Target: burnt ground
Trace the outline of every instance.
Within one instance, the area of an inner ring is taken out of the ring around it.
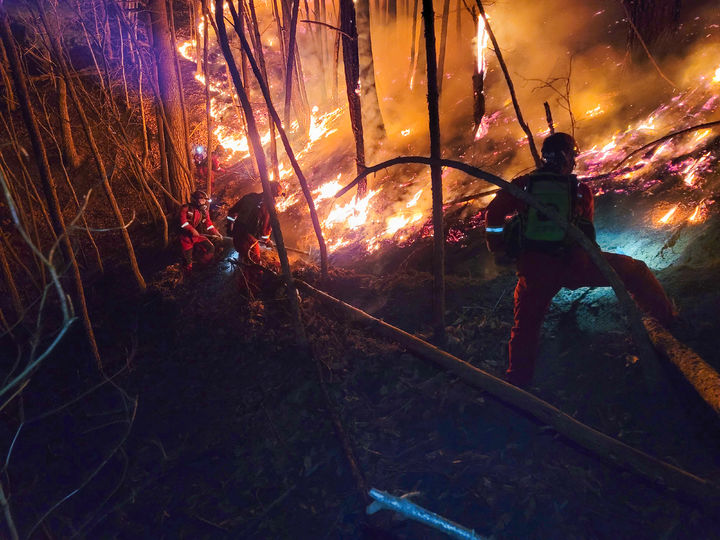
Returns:
[[[5,486],[21,537],[59,538],[444,538],[442,534],[384,511],[369,517],[342,443],[349,443],[367,486],[404,496],[487,537],[505,538],[720,538],[718,515],[685,495],[661,488],[590,454],[549,428],[392,343],[350,323],[309,296],[301,300],[313,358],[297,349],[285,302],[270,288],[261,301],[249,303],[238,296],[232,264],[225,259],[181,283],[173,255],[147,252],[145,272],[153,275],[150,293],[136,297],[122,267],[106,273],[90,294],[94,311],[107,314],[96,326],[111,382],[103,382],[85,357],[79,332],[69,337],[33,380],[23,397],[25,425],[13,445]],[[720,484],[720,426],[670,371],[664,391],[648,390],[619,310],[607,288],[559,294],[546,319],[540,359],[532,392],[579,420],[648,453]],[[513,269],[496,266],[484,250],[482,231],[472,229],[464,242],[449,246],[447,256],[448,351],[495,375],[502,375],[512,314]],[[404,247],[384,247],[378,254],[360,259],[336,257],[327,291],[420,337],[429,335],[431,284],[429,239]],[[719,370],[717,264],[718,219],[711,220],[674,247],[678,259],[659,274],[688,321],[676,331]],[[297,275],[316,283],[317,268],[297,260]],[[7,410],[3,440],[11,442],[17,425]],[[613,211],[599,204],[599,221]],[[61,403],[68,405],[47,416]]]

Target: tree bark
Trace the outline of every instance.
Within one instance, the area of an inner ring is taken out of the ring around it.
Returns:
[[[74,141],[67,103],[67,86],[65,80],[61,77],[57,77],[58,109],[61,132],[62,155],[64,160],[71,169],[77,169],[80,165],[80,159]]]
[[[358,0],[355,2],[357,19],[359,76],[360,84],[360,97],[362,105],[362,116],[364,136],[368,143],[368,149],[372,155],[386,136],[386,132],[377,93],[371,37],[371,28],[369,0]]]
[[[441,36],[438,66],[438,93],[441,94],[444,77],[444,69],[447,40],[450,4],[450,0],[444,0],[443,9],[441,28]]]
[[[313,226],[318,242],[320,254],[321,268],[321,274],[323,279],[327,279],[328,273],[328,267],[327,250],[322,231],[321,225],[318,218],[312,195],[305,177],[296,159],[285,131],[280,122],[279,116],[273,105],[269,89],[264,75],[256,62],[246,38],[243,33],[238,33],[242,46],[246,53],[262,93],[265,98],[271,125],[276,124],[287,155],[289,159],[300,184],[302,190],[307,202]]]
[[[100,354],[96,342],[88,310],[80,271],[70,241],[65,225],[59,200],[57,196],[56,185],[50,169],[46,151],[32,106],[26,83],[23,69],[15,45],[10,28],[8,14],[0,1],[0,34],[7,53],[18,99],[37,163],[44,194],[47,201],[53,228],[60,241],[61,249],[65,258],[71,265],[74,280],[75,296],[80,308],[84,328],[91,351],[98,365],[102,369]]]
[[[164,113],[162,125],[165,141],[165,153],[164,157],[167,161],[170,193],[177,199],[183,201],[188,200],[192,189],[192,180],[186,172],[190,170],[187,154],[188,143],[185,136],[185,131],[179,80],[175,64],[175,45],[172,40],[166,7],[166,0],[149,0],[148,4],[156,63],[159,98],[159,106]]]
[[[295,45],[297,26],[298,13],[300,0],[290,0],[292,3],[292,9],[290,21],[290,29],[288,41],[287,52],[286,78],[285,83],[284,124],[287,129],[290,125],[290,114],[292,90],[292,83],[294,70],[295,50]]]
[[[356,168],[359,175],[365,167],[365,149],[362,116],[362,109],[358,86],[359,82],[358,39],[356,20],[356,14],[353,0],[340,0],[340,14],[342,37],[343,60],[347,95],[352,129],[355,141],[356,151]],[[365,181],[357,184],[358,197],[362,198],[365,194],[367,189],[367,182]]]
[[[432,0],[423,0],[423,14],[426,48],[427,74],[427,95],[429,120],[432,200],[433,210],[433,302],[433,323],[435,338],[442,342],[445,337],[445,298],[444,265],[444,245],[445,241],[443,217],[442,168],[439,162],[441,155],[437,75],[434,20],[434,13]]]
[[[298,295],[292,275],[271,187],[263,148],[260,136],[256,126],[252,108],[245,91],[228,41],[223,14],[223,6],[224,0],[215,0],[215,14],[218,33],[218,40],[232,77],[233,82],[245,114],[248,128],[248,138],[255,151],[254,153],[263,190],[265,203],[270,215],[270,220],[280,260],[293,319],[297,343],[303,348],[307,347],[307,340],[299,309]]]
[[[255,10],[254,0],[249,0],[249,8],[252,21],[251,30],[254,35],[255,49],[264,84],[269,87],[269,81],[262,44],[257,17]],[[280,177],[277,151],[276,130],[276,123],[270,111],[270,106],[268,103],[268,121],[270,137],[270,147],[269,151],[270,157],[270,162],[273,180],[279,181]]]

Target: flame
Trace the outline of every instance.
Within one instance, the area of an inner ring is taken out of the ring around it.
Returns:
[[[340,181],[341,173],[339,173],[336,180],[329,181],[318,188],[312,191],[313,199],[315,203],[319,203],[321,201],[332,197],[344,186]]]
[[[676,205],[668,211],[659,221],[659,222],[664,224],[668,223],[670,219],[676,211],[678,207],[678,205]]]
[[[693,222],[697,220],[698,216],[700,210],[702,205],[700,204],[698,204],[695,209],[693,213],[688,219],[689,222]]]
[[[486,27],[485,21],[481,14],[478,18],[476,41],[477,73],[485,74],[487,66],[486,53],[485,55],[489,36]]]
[[[401,131],[401,135],[404,137],[407,137],[411,132],[411,130],[410,129],[406,129]]]
[[[335,207],[328,215],[324,223],[325,227],[330,228],[341,223],[351,229],[355,229],[364,224],[367,220],[370,200],[380,191],[374,190],[369,190],[365,197],[358,199],[356,194],[350,202],[345,205]]]
[[[410,208],[416,205],[424,189],[420,189],[406,205],[406,208]]]
[[[720,83],[720,68],[719,66],[716,70],[713,78],[712,81],[716,83]]]

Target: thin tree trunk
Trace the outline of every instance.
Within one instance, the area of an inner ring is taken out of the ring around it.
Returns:
[[[4,277],[4,282],[9,292],[16,318],[16,322],[21,318],[24,310],[22,303],[12,271],[10,267],[2,245],[0,245],[0,265],[2,268],[2,273]],[[0,234],[2,234],[1,229]]]
[[[294,55],[298,13],[300,0],[290,0],[292,2],[292,11],[290,23],[290,31],[288,41],[286,67],[284,113],[284,122],[286,127],[290,127],[290,113],[292,90],[292,82],[293,78],[295,54]]]
[[[303,348],[307,347],[307,339],[301,318],[297,292],[292,275],[281,229],[269,180],[265,157],[259,133],[256,126],[251,106],[244,89],[228,41],[223,14],[223,0],[215,0],[215,14],[218,33],[218,40],[231,73],[234,85],[246,116],[249,143],[255,148],[255,157],[264,194],[264,200],[270,215],[270,220],[279,256],[293,318],[297,344]]]
[[[65,81],[62,77],[57,77],[58,108],[61,136],[61,148],[64,161],[74,170],[80,166],[80,159],[74,141],[67,102],[67,87]]]
[[[423,13],[426,48],[427,74],[427,95],[429,120],[432,200],[433,210],[433,301],[433,324],[435,338],[441,342],[445,340],[445,312],[444,239],[442,176],[442,168],[439,162],[441,154],[436,57],[435,42],[434,15],[432,0],[423,0]]]
[[[412,28],[411,35],[411,45],[409,67],[408,77],[407,78],[409,87],[412,91],[414,78],[416,61],[416,35],[417,21],[418,7],[420,0],[409,0],[413,2]]]
[[[358,175],[365,169],[365,150],[362,117],[362,110],[358,87],[359,81],[359,68],[356,17],[355,9],[353,0],[340,0],[340,12],[343,52],[343,59],[346,87],[346,93],[348,100],[351,125],[355,141],[356,151],[356,167]],[[367,189],[367,180],[357,184],[357,194],[359,198],[364,197]]]
[[[38,166],[44,193],[48,203],[49,210],[55,233],[61,241],[61,248],[66,259],[72,267],[75,289],[75,295],[79,305],[86,334],[91,351],[100,369],[102,369],[100,354],[98,349],[89,315],[80,271],[68,236],[56,190],[55,181],[50,170],[46,152],[32,107],[24,74],[11,32],[7,13],[2,3],[0,3],[0,32],[8,57],[22,114],[26,125]]]
[[[209,26],[208,22],[209,18],[206,0],[201,0],[201,15],[204,22],[203,29],[203,48],[202,71],[205,83],[205,104],[207,152],[207,174],[206,179],[208,196],[212,197],[212,184],[214,171],[212,165],[211,150],[213,142],[212,137],[212,120],[211,109],[210,86],[209,53]]]
[[[254,0],[249,0],[249,6],[252,22],[249,26],[254,35],[255,49],[261,72],[264,84],[268,87],[270,83],[268,76],[257,17],[255,10]],[[277,149],[276,133],[276,123],[270,111],[270,105],[267,106],[268,114],[268,121],[270,136],[270,161],[273,180],[279,181],[280,177]],[[280,127],[278,122],[277,126]]]
[[[442,19],[440,49],[439,53],[438,76],[438,93],[441,94],[444,77],[444,69],[447,40],[449,16],[450,0],[444,0]]]
[[[247,55],[259,86],[264,96],[270,117],[270,123],[276,124],[287,155],[291,163],[307,202],[313,226],[318,242],[320,252],[321,268],[321,274],[324,281],[328,276],[328,267],[327,250],[323,235],[321,226],[307,181],[296,159],[285,131],[280,123],[280,119],[278,114],[273,105],[269,89],[264,76],[254,58],[248,42],[244,34],[239,33],[238,36]]]
[[[186,156],[186,160],[189,165],[191,161],[189,142],[190,138],[189,124],[185,100],[185,96],[183,79],[179,61],[179,55],[177,49],[177,40],[174,17],[173,0],[167,0],[167,11],[169,18],[169,25],[172,42],[171,46],[173,62],[177,76],[177,80],[182,117],[185,137],[184,135],[185,144],[184,148]],[[194,180],[190,178],[191,183]]]
[[[362,104],[362,116],[364,135],[368,142],[368,146],[372,155],[386,136],[385,128],[378,97],[375,78],[373,54],[371,40],[371,28],[369,0],[356,0],[355,4],[356,8],[358,41],[357,43],[358,51],[360,90],[360,97]]]
[[[170,192],[174,198],[183,201],[188,200],[192,187],[192,180],[189,176],[189,164],[186,150],[188,146],[185,131],[180,88],[175,61],[175,47],[171,37],[166,8],[166,0],[150,0],[148,4],[153,41],[153,48],[156,57],[157,77],[160,110],[164,121],[158,125],[164,129],[165,146],[165,157],[167,161]]]
[[[6,67],[8,63],[7,55],[4,47],[0,41],[0,73],[4,82],[5,92],[4,99],[7,105],[9,111],[15,111],[17,107],[17,104],[15,99],[10,77],[7,72]]]
[[[141,291],[146,291],[146,284],[138,265],[134,250],[122,213],[112,190],[99,149],[97,145],[84,109],[75,89],[74,84],[68,69],[58,36],[54,33],[56,27],[48,22],[41,0],[37,0],[37,7],[45,28],[48,33],[52,52],[66,82],[70,95],[79,117],[88,142],[91,148],[102,183],[103,187],[120,230],[127,252],[132,272]]]

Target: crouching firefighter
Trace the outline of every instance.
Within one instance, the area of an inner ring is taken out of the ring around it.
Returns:
[[[262,193],[247,193],[229,209],[226,220],[226,226],[227,234],[233,238],[233,244],[239,255],[241,266],[239,274],[239,287],[242,293],[246,293],[252,298],[256,297],[262,285],[263,271],[261,263],[260,243],[272,248],[270,236],[272,232],[272,227],[270,223],[270,215]],[[274,198],[285,195],[280,184],[274,180],[270,182],[271,193]]]
[[[521,387],[531,384],[539,345],[539,335],[545,314],[554,296],[563,287],[570,288],[610,286],[608,282],[583,248],[570,240],[563,229],[537,210],[502,189],[488,207],[486,215],[486,244],[492,253],[507,253],[516,259],[518,281],[514,293],[514,321],[509,342],[509,363],[506,375],[508,382]],[[572,174],[578,150],[574,138],[566,133],[556,133],[546,138],[542,146],[542,167],[529,174],[517,178],[511,183],[532,195],[542,203],[554,209],[594,241],[595,233],[593,224],[594,202],[590,189]],[[662,287],[645,263],[625,255],[603,252],[604,259],[612,266],[639,307],[665,325],[669,324],[676,315],[672,304]]]
[[[214,254],[214,246],[207,235],[223,238],[212,223],[208,210],[208,195],[203,191],[192,192],[190,203],[182,206],[180,210],[179,219],[180,226],[179,239],[183,261],[183,271],[188,275],[192,270],[194,259],[203,264],[207,264],[212,261]]]

